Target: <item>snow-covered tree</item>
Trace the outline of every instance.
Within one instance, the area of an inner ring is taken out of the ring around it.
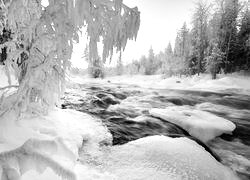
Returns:
[[[237,65],[241,67],[241,68],[245,70],[249,70],[250,68],[250,1],[248,1],[245,6],[246,7],[243,12],[243,16],[241,22],[240,29],[238,35],[238,41],[239,49],[237,57]]]
[[[219,71],[220,64],[223,62],[223,58],[225,57],[225,53],[221,52],[221,51],[218,47],[218,45],[214,45],[211,55],[206,57],[206,67],[207,71],[211,73],[212,77],[212,79],[216,79],[216,75]]]
[[[237,48],[237,20],[240,8],[240,5],[238,0],[228,0],[226,1],[221,1],[221,19],[220,29],[219,36],[219,46],[221,50],[221,51],[226,53],[226,55],[223,61],[223,67],[226,73],[228,72],[232,72],[236,66],[235,62],[238,49]]]
[[[0,102],[0,120],[4,119],[13,122],[23,113],[31,112],[40,114],[46,113],[49,107],[54,105],[59,98],[64,89],[64,83],[67,69],[70,64],[70,60],[74,43],[79,41],[78,34],[84,25],[86,27],[89,41],[89,61],[94,62],[98,59],[98,52],[97,43],[102,41],[103,45],[103,50],[102,59],[104,60],[113,54],[114,49],[121,52],[126,47],[127,40],[136,38],[140,22],[140,14],[137,8],[130,8],[123,4],[122,0],[48,0],[48,5],[44,6],[41,0],[0,0],[0,43],[1,54],[5,57],[0,61],[5,67],[9,85],[0,89],[5,90],[16,87],[16,91],[9,93],[1,93]],[[0,152],[0,179],[12,180],[21,178],[22,174],[31,169],[43,171],[48,167],[64,179],[75,180],[75,174],[62,166],[46,155],[46,152],[42,152],[41,147],[52,147],[55,152],[66,147],[61,141],[54,140],[50,141],[28,140],[20,147],[10,151]],[[11,71],[19,81],[19,85],[12,85]],[[8,117],[12,114],[11,118]]]
[[[7,57],[5,61],[6,73],[10,80],[10,70],[14,70],[17,79],[19,79],[19,85],[16,92],[10,97],[1,97],[0,116],[11,109],[19,113],[29,110],[34,111],[45,112],[50,105],[54,105],[59,98],[59,94],[64,91],[64,83],[65,75],[71,55],[74,42],[78,42],[78,33],[83,26],[86,26],[89,43],[89,61],[96,61],[98,58],[98,52],[97,43],[102,41],[103,45],[103,51],[102,58],[104,61],[107,57],[112,56],[114,48],[118,51],[124,50],[128,39],[135,39],[139,28],[140,20],[140,14],[137,8],[130,8],[123,4],[122,0],[49,0],[47,6],[44,7],[41,0],[2,0],[0,3],[0,35],[7,31],[11,32],[11,38],[1,44],[1,50],[6,49]]]
[[[204,1],[197,1],[194,14],[193,15],[193,22],[192,20],[193,27],[191,31],[192,31],[192,49],[193,47],[192,54],[192,55],[195,58],[191,58],[194,59],[198,62],[196,63],[195,63],[197,67],[197,72],[198,74],[204,71],[204,67],[203,66],[206,54],[206,49],[208,45],[208,32],[207,34],[208,18],[210,9],[210,5],[209,5]]]

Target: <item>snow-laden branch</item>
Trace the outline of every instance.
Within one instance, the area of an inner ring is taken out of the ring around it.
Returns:
[[[0,88],[0,91],[7,89],[14,88],[18,88],[20,86],[16,85],[9,85],[11,86],[7,86]]]

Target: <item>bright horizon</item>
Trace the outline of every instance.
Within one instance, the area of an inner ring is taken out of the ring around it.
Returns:
[[[151,46],[153,47],[155,53],[158,53],[166,48],[170,41],[173,47],[177,32],[182,26],[185,21],[188,25],[188,28],[190,28],[190,23],[192,12],[193,7],[194,8],[194,0],[176,0],[172,1],[168,0],[123,0],[123,3],[130,7],[135,7],[136,5],[141,13],[141,22],[140,27],[136,41],[128,41],[127,45],[121,59],[125,65],[133,60],[137,60],[143,55],[147,55],[148,51]],[[82,41],[74,46],[74,52],[72,56],[72,65],[79,68],[86,68],[87,64],[82,57],[85,46],[86,40],[80,40]],[[116,63],[116,57],[115,55],[111,64],[111,65]],[[84,39],[84,37],[81,38]]]

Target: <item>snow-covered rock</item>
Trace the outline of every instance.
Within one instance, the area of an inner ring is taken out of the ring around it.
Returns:
[[[186,180],[190,179],[195,180],[232,180],[237,178],[233,172],[218,162],[207,152],[195,142],[187,138],[172,138],[164,136],[153,136],[140,139],[121,146],[112,147],[103,158],[99,165],[101,172],[107,172],[113,175],[113,179],[122,180],[150,180],[154,179],[161,180]]]
[[[152,116],[158,117],[165,120],[175,124],[181,127],[187,131],[189,132],[189,134],[195,137],[204,142],[206,142],[224,133],[229,134],[236,128],[235,124],[228,120],[214,115],[208,112],[203,111],[194,109],[192,109],[188,106],[183,106],[179,107],[175,106],[176,107],[168,107],[165,109],[152,109],[149,111]]]

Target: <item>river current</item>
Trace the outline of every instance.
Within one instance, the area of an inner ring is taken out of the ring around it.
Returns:
[[[163,135],[173,137],[187,137],[194,140],[204,147],[209,152],[220,162],[236,171],[240,178],[244,180],[250,179],[250,96],[237,93],[237,90],[227,90],[219,92],[197,91],[161,89],[157,89],[157,87],[143,88],[136,85],[118,84],[103,80],[106,83],[70,84],[63,99],[62,108],[68,108],[90,114],[102,120],[103,124],[107,126],[113,137],[113,145],[119,145],[148,136],[157,135]],[[149,110],[153,108],[165,108],[171,106],[188,106],[192,108],[209,112],[217,116],[230,120],[236,124],[236,128],[231,135],[223,135],[205,144],[191,136],[185,130],[178,126],[167,121],[150,115]]]

